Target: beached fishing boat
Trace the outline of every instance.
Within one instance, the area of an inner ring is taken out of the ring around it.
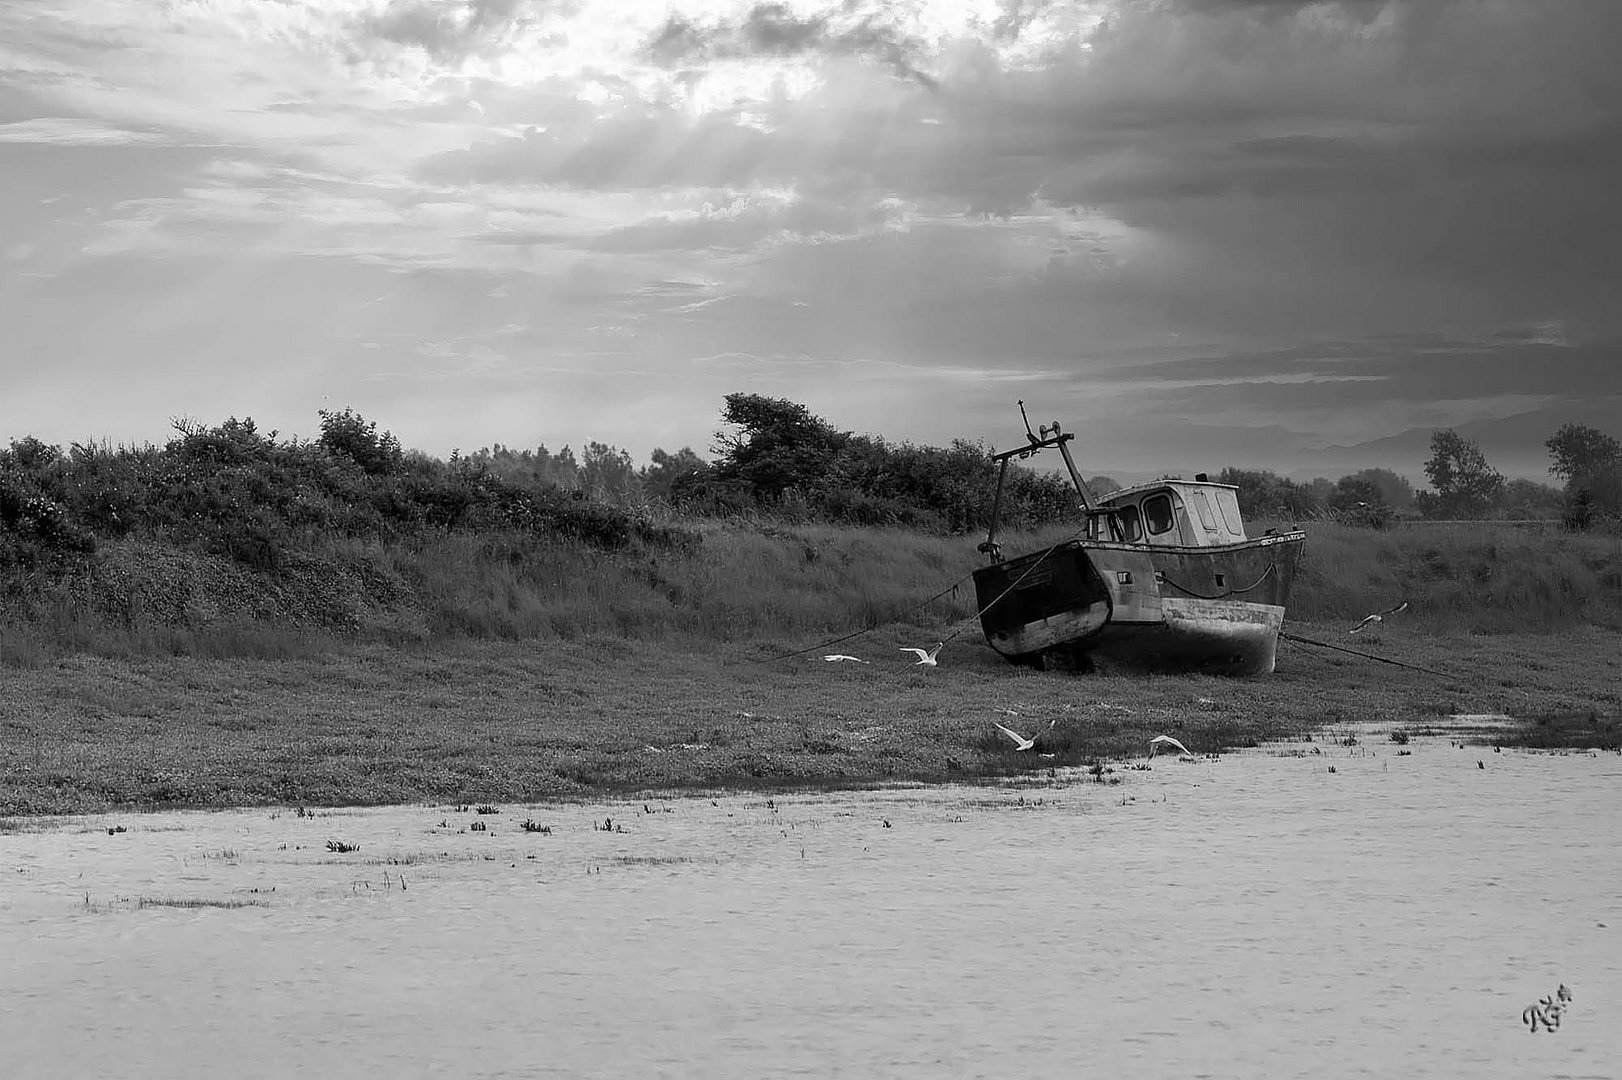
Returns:
[[[1269,673],[1274,669],[1277,643],[1305,534],[1298,531],[1247,537],[1234,486],[1211,482],[1203,472],[1192,480],[1164,479],[1094,497],[1077,471],[1067,446],[1074,434],[1061,432],[1057,421],[1033,434],[1026,423],[1026,445],[994,456],[1001,468],[987,538],[979,547],[990,562],[973,573],[981,624],[989,645],[1013,662],[1044,666],[1057,662],[1085,667],[1097,660],[1156,670],[1207,670],[1236,675]],[[1048,449],[1059,450],[1087,516],[1081,534],[1040,549],[1005,558],[996,535],[1008,465]]]

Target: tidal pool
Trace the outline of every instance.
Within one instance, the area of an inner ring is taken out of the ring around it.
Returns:
[[[78,817],[0,825],[0,1078],[700,1076],[1608,1077],[1622,1073],[1622,850],[1616,833],[1622,755],[1457,748],[1444,732],[1395,746],[1382,731],[1358,729],[1356,746],[1321,739],[1114,774],[1114,785],[1067,773],[1009,784],[780,796],[734,794],[524,807],[250,811]],[[1521,1013],[1564,983],[1575,995],[1558,1031],[1529,1032]]]

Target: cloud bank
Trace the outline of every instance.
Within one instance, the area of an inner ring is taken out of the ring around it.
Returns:
[[[70,0],[0,10],[0,167],[19,179],[0,226],[9,238],[0,318],[60,366],[24,377],[0,419],[18,432],[57,416],[69,390],[139,375],[137,401],[113,392],[74,411],[122,437],[132,403],[162,417],[252,411],[295,430],[332,399],[357,404],[423,447],[601,439],[633,449],[707,443],[722,393],[748,388],[798,399],[846,426],[928,441],[1006,434],[1014,395],[1087,423],[1093,457],[1113,467],[1207,467],[1212,453],[1278,467],[1324,443],[1372,440],[1412,427],[1622,402],[1615,191],[1622,187],[1622,77],[1609,49],[1622,35],[1622,6],[1474,0],[964,0],[948,4],[682,2],[659,8],[581,0],[265,0],[167,5]]]

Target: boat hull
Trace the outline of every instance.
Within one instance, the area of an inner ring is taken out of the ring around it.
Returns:
[[[1077,540],[981,568],[974,575],[983,631],[990,646],[1013,662],[1043,664],[1056,659],[1099,661],[1154,670],[1206,670],[1237,675],[1264,674],[1274,670],[1277,641],[1304,534],[1291,533],[1204,548]]]

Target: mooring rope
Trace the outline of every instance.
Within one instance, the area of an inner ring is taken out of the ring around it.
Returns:
[[[1016,578],[995,597],[972,615],[960,620],[955,627],[940,640],[943,645],[958,636],[1016,588],[1045,560],[1060,547],[1071,542],[1073,538],[1067,537],[1048,547]],[[1279,637],[1290,642],[1333,650],[1391,665],[1451,679],[1457,676],[1434,669],[1281,631]],[[871,633],[877,627],[864,627],[854,631],[828,639],[811,646],[763,658],[754,662],[771,663],[819,651]],[[1276,563],[1270,563],[1256,581],[1242,589],[1235,589],[1218,596],[1204,596],[1165,578],[1160,580],[1193,597],[1201,599],[1219,599],[1252,591],[1276,571]],[[912,615],[957,589],[974,575],[972,571],[903,613],[898,618]]]
[[[1071,541],[1068,537],[1048,548],[1017,578],[1000,593],[972,616],[960,621],[960,625],[942,640],[943,645],[962,633],[971,622],[979,619],[997,603],[1012,591],[1044,560],[1059,547]]]
[[[1392,659],[1329,643],[1281,632],[1278,637],[1292,642],[1326,648],[1401,667],[1431,674],[1450,679],[1457,678],[1455,675],[1418,665]]]
[[[960,635],[972,622],[980,617],[1015,588],[1044,560],[1059,547],[1072,541],[1068,537],[1048,547],[1002,592],[973,615],[961,620],[955,629],[941,639],[942,645]],[[876,627],[866,627],[805,648],[764,658],[756,662],[770,663],[818,651],[870,633]],[[972,579],[972,571],[928,599],[902,613],[902,617],[911,615],[958,588],[963,582]]]
[[[769,663],[817,651],[859,637],[872,631],[875,627],[864,627],[850,633],[830,639],[815,645],[800,649],[763,658],[756,662]],[[904,612],[898,618],[912,615],[939,599],[954,591],[965,581],[972,577],[972,571],[925,600]]]

